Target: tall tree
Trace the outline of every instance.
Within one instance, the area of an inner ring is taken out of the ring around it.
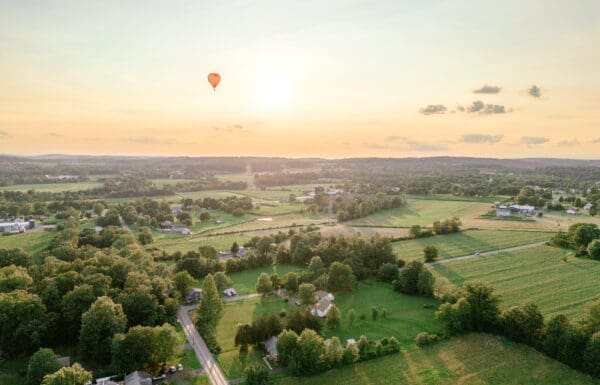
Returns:
[[[61,366],[56,359],[56,356],[52,349],[46,348],[41,348],[29,358],[27,369],[26,380],[28,385],[40,385],[45,375],[53,373],[59,370]]]
[[[110,362],[111,348],[112,339],[115,334],[124,332],[127,324],[127,319],[120,304],[116,304],[108,297],[103,296],[97,299],[92,305],[89,310],[82,315],[82,325],[80,333],[80,342],[79,344],[82,355],[101,364],[105,364]]]
[[[299,294],[299,298],[303,305],[312,305],[315,301],[315,286],[312,284],[308,283],[304,283],[299,286],[298,292]]]
[[[197,320],[197,327],[201,330],[207,325],[214,326],[222,311],[223,305],[212,274],[208,274],[203,281],[202,293],[203,293],[201,302],[197,312],[198,317]]]
[[[83,385],[92,379],[92,373],[87,371],[78,363],[74,363],[71,367],[64,367],[57,371],[51,374],[46,375],[41,385]]]
[[[335,330],[340,327],[341,319],[341,313],[337,306],[333,303],[331,307],[329,310],[326,315],[326,323],[329,329],[331,330]]]
[[[272,292],[273,288],[273,285],[270,277],[269,274],[262,272],[258,278],[257,283],[255,288],[258,293],[263,295],[263,296],[267,295]]]

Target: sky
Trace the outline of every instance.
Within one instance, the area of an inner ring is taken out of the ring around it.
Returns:
[[[393,157],[421,156],[543,157],[600,158],[600,4],[597,0],[443,1],[276,0],[180,1],[87,1],[26,0],[0,2],[0,154],[92,154],[221,156],[242,155],[334,158],[364,156]],[[223,78],[215,91],[207,82],[207,74],[217,71]]]

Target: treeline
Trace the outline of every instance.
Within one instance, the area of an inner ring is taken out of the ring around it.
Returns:
[[[536,305],[530,303],[500,311],[500,301],[493,288],[480,283],[465,283],[462,288],[445,298],[436,315],[443,323],[447,332],[451,334],[473,331],[500,334],[516,342],[524,343],[576,369],[584,371],[596,377],[600,377],[600,302],[592,306],[579,324],[561,314],[555,315],[546,321]]]
[[[323,178],[328,178],[323,173],[317,172],[296,172],[292,173],[284,172],[279,172],[277,173],[268,173],[260,174],[258,173],[254,175],[254,179],[255,185],[261,188],[278,186],[293,185],[313,183],[318,183]],[[335,176],[329,176],[329,178],[333,178]]]
[[[568,249],[572,249],[580,256],[587,256],[592,259],[600,260],[600,230],[596,224],[584,223],[577,223],[570,226],[567,232],[562,231],[553,236],[550,241],[551,245]]]
[[[380,192],[369,195],[362,195],[344,194],[336,195],[332,203],[332,210],[338,221],[341,222],[353,219],[360,218],[370,215],[378,211],[400,207],[405,205],[405,201],[403,197],[399,195],[390,195]],[[308,209],[309,212],[313,212],[327,213],[329,208],[329,195],[324,193],[316,194]]]

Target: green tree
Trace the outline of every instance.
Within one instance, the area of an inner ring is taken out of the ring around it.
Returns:
[[[61,366],[56,359],[56,356],[52,349],[46,348],[41,348],[31,356],[28,362],[26,378],[26,383],[29,385],[40,385],[45,375],[53,373],[59,370]]]
[[[417,294],[419,291],[418,287],[419,275],[423,268],[422,262],[418,261],[411,261],[403,268],[401,272],[398,280],[394,282],[394,289],[403,293],[408,294]]]
[[[92,286],[88,284],[83,284],[76,287],[65,295],[62,300],[62,313],[65,326],[65,332],[70,340],[74,340],[79,336],[81,325],[82,314],[87,311],[94,302],[97,297]]]
[[[100,216],[105,208],[105,205],[101,202],[95,202],[92,209],[95,214],[99,216],[99,214]]]
[[[335,336],[330,339],[328,344],[325,349],[325,359],[328,365],[332,368],[339,367],[342,362],[344,353],[344,349],[338,337]]]
[[[113,337],[112,344],[112,368],[117,372],[124,373],[129,372],[143,368],[149,368],[151,372],[155,373],[160,369],[161,364],[171,360],[177,358],[181,350],[182,339],[173,326],[168,324],[156,327],[136,326],[128,330],[126,334],[118,334]]]
[[[138,240],[142,245],[146,245],[150,244],[154,241],[152,231],[150,227],[144,226],[140,228],[140,232],[138,235]]]
[[[0,268],[0,292],[9,292],[20,289],[25,290],[33,283],[33,279],[29,275],[26,268],[20,266],[10,265],[5,267]]]
[[[174,288],[178,293],[181,298],[185,298],[188,292],[194,285],[197,281],[186,271],[181,271],[174,274],[172,279]]]
[[[21,354],[30,353],[36,350],[40,347],[42,339],[46,336],[46,329],[51,326],[45,306],[39,296],[28,293],[22,290],[17,290],[9,293],[0,293],[0,350],[11,356],[16,356]]]
[[[377,278],[381,281],[390,283],[398,279],[399,275],[399,270],[396,264],[389,263],[385,263],[381,265],[377,273]]]
[[[432,245],[429,245],[424,248],[423,253],[424,251],[424,259],[426,263],[429,263],[434,261],[438,256],[438,248]]]
[[[419,225],[414,225],[410,227],[409,232],[410,235],[415,238],[419,238],[421,234],[421,226]]]
[[[418,276],[417,286],[418,294],[429,297],[433,295],[434,287],[435,283],[435,279],[432,273],[426,268],[422,268],[422,269]]]
[[[298,339],[298,335],[292,330],[285,329],[278,335],[277,343],[278,359],[282,365],[287,366],[290,362],[297,347]]]
[[[596,333],[592,335],[588,342],[583,356],[584,360],[584,368],[591,374],[596,377],[600,377],[600,332],[596,332]]]
[[[256,288],[257,293],[261,294],[265,296],[271,293],[273,289],[273,285],[271,280],[269,274],[262,272],[259,277],[257,281]]]
[[[309,329],[305,329],[298,338],[297,347],[289,365],[290,372],[295,375],[308,375],[318,373],[322,371],[326,368],[326,364],[323,360],[325,351],[324,346],[323,339],[316,331]]]
[[[214,279],[212,275],[208,274],[204,279],[202,290],[202,300],[197,311],[197,319],[196,324],[199,330],[203,329],[207,326],[214,326],[216,322],[221,314],[223,306],[219,293],[218,293]]]
[[[540,339],[544,325],[544,318],[536,305],[531,303],[521,306],[515,306],[503,312],[500,319],[500,323],[503,329],[503,334],[507,337],[517,342],[526,343],[535,347]]]
[[[356,344],[348,343],[347,343],[342,359],[342,363],[346,365],[348,365],[357,362],[359,359],[359,353],[358,348]]]
[[[272,384],[272,383],[268,369],[262,365],[254,364],[247,367],[244,371],[244,385],[268,385]]]
[[[230,250],[233,256],[237,256],[237,254],[239,250],[239,246],[235,240],[232,244],[231,248]]]
[[[321,271],[324,267],[324,265],[322,259],[318,256],[316,256],[311,258],[309,265],[309,270],[310,270],[315,273],[317,273]]]
[[[591,259],[600,260],[600,240],[598,239],[593,239],[589,244],[587,248],[587,251],[588,255]]]
[[[326,323],[329,329],[331,330],[335,330],[340,327],[341,319],[341,313],[337,306],[333,303],[330,308],[326,315]]]
[[[351,267],[345,264],[338,262],[333,262],[329,269],[329,287],[331,291],[340,293],[353,291],[356,279],[354,275]]]
[[[74,363],[71,367],[64,367],[53,373],[45,376],[41,385],[83,385],[92,379],[92,373],[87,371],[78,363]]]
[[[229,276],[228,276],[223,272],[216,272],[214,276],[215,283],[219,292],[222,292],[233,284],[233,282]]]
[[[101,364],[107,364],[110,360],[110,354],[112,338],[115,334],[124,332],[127,324],[127,319],[120,304],[116,304],[108,297],[99,297],[82,316],[82,324],[80,334],[79,344],[82,355]]]
[[[284,286],[287,292],[292,293],[296,293],[298,289],[298,276],[295,272],[290,272],[285,274],[283,278],[284,284]]]
[[[299,286],[298,292],[299,294],[299,298],[303,305],[310,305],[314,304],[315,300],[315,286],[312,284],[308,283],[304,283]]]

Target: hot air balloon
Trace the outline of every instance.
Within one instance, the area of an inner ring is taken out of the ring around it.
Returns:
[[[217,73],[210,73],[208,76],[208,82],[210,83],[214,90],[216,90],[216,88],[220,82],[221,78],[221,76]]]

